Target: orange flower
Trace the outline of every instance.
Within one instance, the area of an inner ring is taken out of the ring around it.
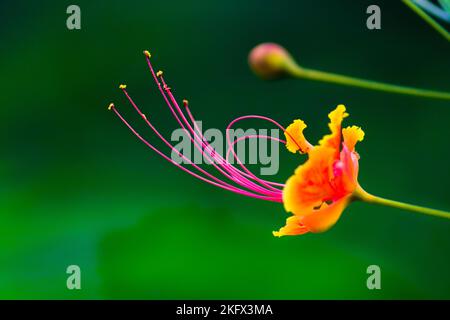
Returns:
[[[308,153],[308,160],[296,169],[294,175],[289,178],[283,190],[283,202],[286,211],[294,214],[286,220],[286,225],[278,231],[272,233],[276,236],[303,234],[309,232],[322,232],[327,230],[335,224],[350,201],[352,195],[358,186],[358,162],[359,156],[355,150],[356,143],[364,139],[364,132],[358,126],[352,126],[342,129],[341,124],[344,118],[348,116],[344,105],[340,105],[329,114],[330,121],[329,126],[331,134],[324,136],[317,146],[313,146],[304,138],[303,131],[306,126],[302,120],[295,120],[285,131],[287,150],[294,152]]]
[[[325,136],[316,147],[311,145],[302,134],[307,125],[301,120],[296,120],[286,129],[273,119],[264,116],[254,115],[241,116],[231,121],[226,128],[227,132],[238,122],[251,119],[257,119],[269,122],[285,132],[286,141],[271,136],[259,135],[246,135],[232,141],[227,133],[227,155],[222,155],[210,144],[199,127],[189,107],[187,100],[183,100],[182,108],[164,79],[162,71],[155,72],[150,60],[151,55],[148,51],[144,51],[145,58],[152,77],[157,87],[175,120],[187,135],[195,147],[216,170],[205,170],[181,152],[157,130],[150,120],[141,110],[128,93],[126,84],[119,86],[132,106],[148,126],[170,151],[170,155],[159,149],[136,131],[132,125],[124,118],[113,103],[108,106],[138,139],[164,159],[194,177],[213,186],[252,198],[284,204],[285,210],[294,214],[287,219],[286,225],[273,234],[277,236],[303,234],[309,232],[324,232],[335,224],[350,201],[357,200],[380,205],[393,207],[438,217],[450,219],[450,212],[428,208],[387,199],[372,195],[361,188],[357,180],[359,157],[355,150],[356,143],[364,139],[364,133],[358,126],[352,126],[342,129],[341,124],[344,118],[348,116],[344,105],[340,105],[329,114],[330,121],[329,126],[331,133]],[[294,153],[298,152],[308,154],[308,160],[296,169],[295,173],[285,184],[260,178],[251,172],[239,158],[234,151],[235,144],[242,139],[268,139],[286,144],[287,149]],[[285,50],[275,44],[258,46],[250,55],[250,63],[255,71],[264,78],[275,78],[283,75],[294,66],[295,62]],[[423,95],[444,97],[445,94],[426,92],[422,90]],[[172,154],[182,157],[184,166],[172,159]],[[228,160],[230,151],[238,165]],[[310,68],[307,74],[317,74]]]

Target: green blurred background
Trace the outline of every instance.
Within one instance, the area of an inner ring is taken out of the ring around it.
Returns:
[[[141,50],[150,49],[155,67],[163,69],[178,98],[188,98],[193,111],[206,127],[223,128],[235,117],[247,114],[267,115],[285,124],[298,117],[308,122],[307,136],[314,142],[327,132],[327,113],[340,103],[345,103],[351,116],[345,123],[362,125],[367,137],[357,148],[361,156],[360,183],[370,192],[393,199],[450,210],[449,102],[410,97],[298,80],[265,82],[252,75],[247,64],[247,53],[259,42],[274,41],[284,45],[304,66],[394,83],[450,91],[449,44],[399,1],[254,1],[79,1],[75,3],[63,1],[0,2],[1,137],[0,182],[0,298],[96,298],[172,298],[333,299],[450,298],[450,224],[447,220],[361,203],[351,204],[335,227],[325,234],[276,238],[270,233],[284,224],[287,215],[281,205],[247,198],[201,183],[173,166],[142,145],[106,107],[111,100],[152,142],[157,140],[142,126],[117,87],[120,82],[128,83],[129,92],[161,131],[169,135],[176,125],[149,77]],[[283,151],[277,180],[284,181],[304,159]],[[381,5],[383,29],[372,32],[366,28],[366,7],[371,4]],[[369,291],[366,287],[366,268],[373,263],[382,267],[382,290]],[[73,3],[81,7],[82,30],[69,32],[66,27],[66,7]],[[72,264],[81,266],[83,289],[71,291],[66,288],[66,267]],[[267,123],[248,122],[249,127],[265,128]]]

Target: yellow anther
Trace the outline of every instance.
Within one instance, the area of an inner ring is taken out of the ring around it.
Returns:
[[[184,98],[183,103],[186,107],[189,103],[190,102],[186,99],[185,100]]]
[[[163,75],[163,70],[162,72],[161,70],[157,72],[156,75],[158,77],[159,77]]]
[[[125,90],[127,86],[124,84],[122,84],[118,87],[123,90],[124,88]]]
[[[108,107],[108,110],[111,110],[114,106],[113,102],[112,104],[111,102]]]
[[[144,50],[143,52],[145,56],[147,56],[149,59],[151,56],[151,55],[149,51],[148,50]]]

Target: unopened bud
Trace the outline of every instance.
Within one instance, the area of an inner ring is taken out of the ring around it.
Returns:
[[[274,79],[289,75],[290,70],[294,67],[298,67],[296,63],[287,50],[278,44],[272,43],[263,43],[252,49],[249,55],[249,63],[252,70],[259,76],[264,79]]]

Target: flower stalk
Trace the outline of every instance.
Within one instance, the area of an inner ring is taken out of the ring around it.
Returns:
[[[450,33],[443,27],[437,22],[413,1],[409,0],[403,0],[404,3],[413,11],[420,17],[429,25],[436,31],[441,35],[448,41],[450,41]]]
[[[249,59],[250,66],[257,75],[264,79],[275,79],[284,77],[288,77],[318,81],[362,88],[393,93],[430,98],[446,100],[450,100],[450,92],[444,92],[390,84],[365,79],[301,67],[292,57],[287,50],[277,44],[271,43],[264,43],[257,46],[250,52]]]
[[[363,201],[369,203],[401,209],[414,212],[432,216],[450,219],[450,212],[414,205],[392,200],[372,195],[367,192],[359,186],[358,186],[353,194],[353,199]]]
[[[439,99],[450,100],[450,93],[403,86],[390,84],[369,80],[362,79],[338,74],[303,68],[297,65],[289,64],[288,73],[293,77],[338,84],[343,85],[363,88],[367,89],[387,92],[422,97]]]

